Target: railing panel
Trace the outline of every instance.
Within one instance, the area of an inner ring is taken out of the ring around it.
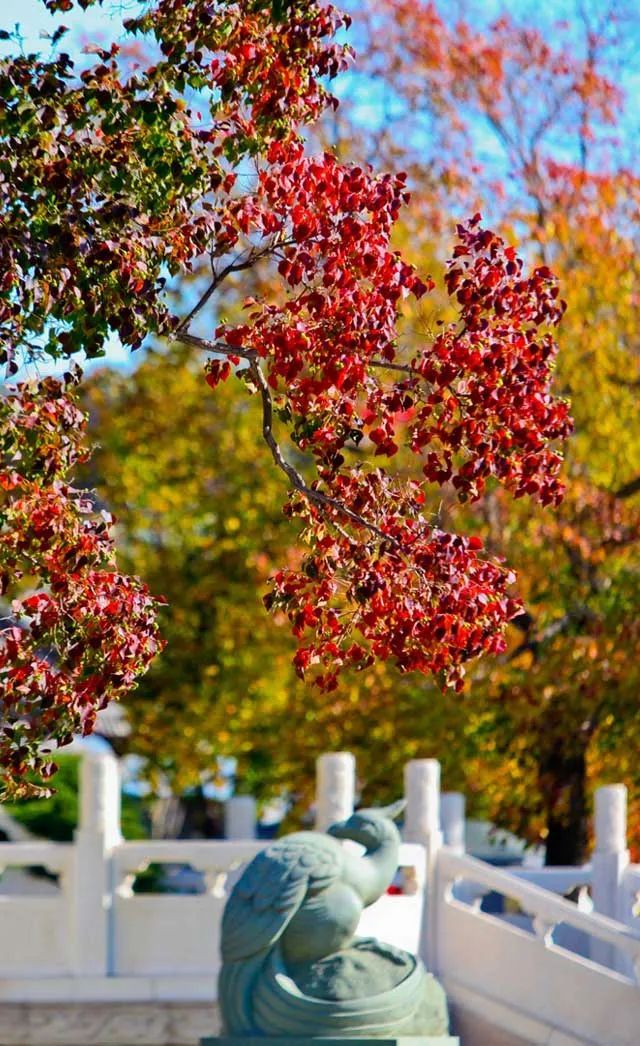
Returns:
[[[625,1046],[635,1043],[640,1022],[640,990],[630,979],[558,946],[555,930],[564,925],[622,949],[631,960],[640,960],[640,936],[610,919],[580,911],[574,905],[546,891],[467,857],[457,857],[444,851],[439,855],[432,915],[436,926],[437,948],[437,970],[455,1003],[457,990],[499,1003],[532,1020],[543,1019],[548,1025],[590,1043]],[[465,895],[456,884],[464,880],[462,885],[475,884],[478,891],[496,890],[513,899],[533,918],[529,931],[480,910],[479,906],[470,902],[471,885]]]
[[[36,842],[32,843],[0,843],[0,871],[11,868],[27,869],[38,866],[58,876],[57,886],[46,896],[30,895],[28,888],[32,882],[25,878],[25,892],[19,892],[19,880],[14,879],[12,893],[0,894],[0,977],[32,978],[64,975],[72,972],[74,960],[73,936],[70,930],[70,893],[72,882],[70,876],[73,847],[62,844]]]
[[[42,897],[25,897],[12,895],[0,898],[0,977],[24,977],[29,978],[64,975],[73,971],[73,950],[69,928],[68,909],[64,898]]]
[[[480,894],[493,890],[513,899],[539,922],[554,925],[563,923],[582,931],[599,940],[618,948],[636,965],[640,965],[640,934],[615,920],[598,914],[582,911],[579,907],[540,887],[524,882],[511,874],[494,868],[467,856],[459,856],[443,850],[438,857],[439,900],[459,903],[453,895],[461,890],[457,883],[463,882],[463,891],[468,884]]]
[[[122,844],[113,853],[114,889],[112,916],[112,972],[117,975],[151,976],[173,974],[178,977],[188,975],[210,975],[215,978],[219,969],[220,929],[223,909],[232,886],[244,866],[265,844],[258,842],[197,842],[169,840]],[[136,874],[151,864],[187,865],[203,873],[206,893],[199,895],[133,894],[132,887]]]
[[[135,896],[130,899],[115,898],[114,908],[113,971],[116,975],[156,976],[173,974],[178,977],[186,975],[217,975],[219,967],[220,928],[224,899],[209,895],[197,896],[160,895]]]
[[[119,975],[157,976],[173,973],[177,976],[209,974],[216,977],[219,969],[220,924],[227,897],[243,866],[266,844],[258,842],[193,842],[173,840],[129,843],[117,847],[113,854],[114,871],[113,926],[112,930],[113,972]],[[411,951],[417,951],[422,904],[425,857],[424,847],[414,844],[401,844],[397,888],[406,891],[399,895],[387,894],[364,912],[357,933],[362,936],[375,936]],[[204,873],[206,892],[200,895],[133,894],[132,887],[136,873],[151,864],[187,864]]]
[[[457,987],[471,991],[477,996],[504,1004],[514,1011],[547,1024],[594,1046],[631,1046],[638,1041],[640,1022],[640,992],[626,979],[560,949],[542,947],[539,940],[492,917],[472,912],[454,903],[438,909],[439,973],[452,1002],[457,1002]]]

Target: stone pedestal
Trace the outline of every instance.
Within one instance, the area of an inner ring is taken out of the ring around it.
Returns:
[[[460,1046],[460,1041],[457,1037],[445,1036],[406,1036],[386,1038],[312,1038],[306,1037],[208,1037],[201,1040],[200,1046],[257,1046],[262,1043],[266,1046],[309,1046],[310,1043],[319,1046],[382,1046]]]

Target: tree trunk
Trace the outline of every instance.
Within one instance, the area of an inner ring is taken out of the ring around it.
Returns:
[[[588,836],[588,814],[586,796],[586,762],[584,750],[567,753],[558,745],[541,765],[541,782],[546,801],[546,824],[548,833],[546,840],[546,866],[581,865],[586,860]]]

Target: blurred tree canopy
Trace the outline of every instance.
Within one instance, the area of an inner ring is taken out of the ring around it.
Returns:
[[[533,841],[546,841],[551,863],[577,862],[585,856],[590,796],[595,785],[623,779],[632,790],[632,842],[640,846],[639,774],[634,754],[640,732],[638,658],[640,647],[640,429],[638,425],[640,286],[640,182],[635,161],[635,116],[624,88],[637,70],[637,30],[631,6],[603,1],[563,6],[564,23],[557,12],[504,10],[491,24],[481,17],[457,20],[445,4],[399,0],[358,4],[359,66],[365,85],[374,86],[384,120],[362,121],[363,86],[356,85],[327,132],[345,154],[356,148],[374,162],[393,162],[409,170],[412,204],[397,240],[413,261],[438,272],[438,236],[454,216],[476,205],[509,235],[527,243],[531,256],[553,265],[568,303],[560,334],[557,383],[571,400],[576,430],[566,452],[567,493],[561,506],[544,513],[524,502],[509,503],[494,489],[471,511],[457,509],[445,492],[444,505],[469,529],[479,529],[490,549],[515,565],[524,610],[511,627],[508,653],[478,666],[461,702],[416,702],[416,721],[448,771],[447,781],[463,789],[482,813]],[[440,317],[417,308],[403,332],[409,340]],[[458,737],[452,760],[451,735]]]
[[[256,432],[257,404],[236,384],[222,385],[216,397],[203,395],[201,362],[192,349],[184,348],[170,353],[152,352],[132,374],[103,369],[86,383],[86,404],[90,413],[90,431],[98,443],[88,480],[117,516],[120,555],[126,567],[146,578],[149,585],[168,600],[160,619],[167,646],[126,703],[133,732],[133,750],[144,758],[152,780],[163,774],[178,791],[216,773],[216,756],[224,753],[241,757],[243,787],[260,787],[260,778],[278,752],[271,717],[300,688],[290,663],[295,646],[284,620],[267,617],[260,597],[275,563],[295,562],[295,530],[281,512],[282,483]]]

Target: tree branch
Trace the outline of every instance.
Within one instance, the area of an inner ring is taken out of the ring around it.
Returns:
[[[423,377],[418,369],[407,364],[402,364],[391,362],[381,359],[372,359],[368,362],[370,366],[397,371],[408,374],[414,377]]]
[[[526,637],[520,645],[508,655],[507,661],[512,661],[527,651],[531,653],[535,662],[543,644],[559,635],[565,634],[571,626],[576,626],[581,629],[585,627],[589,621],[593,620],[593,612],[586,606],[580,605],[549,624],[539,633],[529,636],[529,630],[534,620],[527,614],[527,624],[524,628]],[[518,624],[515,618],[513,623]]]
[[[247,270],[252,267],[262,258],[284,247],[295,244],[295,240],[277,240],[267,245],[261,249],[251,248],[247,257],[242,261],[235,259],[227,264],[219,273],[214,273],[212,281],[196,304],[179,325],[178,331],[186,330],[192,320],[201,310],[210,299],[218,287],[230,274]]]
[[[197,348],[203,351],[214,353],[225,356],[236,356],[243,359],[250,360],[254,360],[256,355],[254,350],[247,350],[237,347],[233,347],[222,341],[212,341],[179,329],[178,329],[169,336],[169,340],[177,342]]]
[[[640,477],[635,477],[635,478],[622,486],[614,493],[614,497],[618,499],[625,499],[632,496],[640,490]]]
[[[608,375],[609,380],[614,384],[620,387],[632,390],[640,388],[640,378],[636,379],[626,379],[612,373]]]
[[[401,548],[400,543],[393,537],[383,531],[378,527],[350,509],[337,499],[332,498],[309,486],[298,471],[284,457],[282,451],[273,433],[273,402],[265,376],[255,357],[251,360],[249,368],[261,395],[263,410],[262,435],[270,450],[274,461],[278,468],[283,471],[295,489],[310,501],[325,509],[333,509],[359,526],[365,528],[382,540]]]

